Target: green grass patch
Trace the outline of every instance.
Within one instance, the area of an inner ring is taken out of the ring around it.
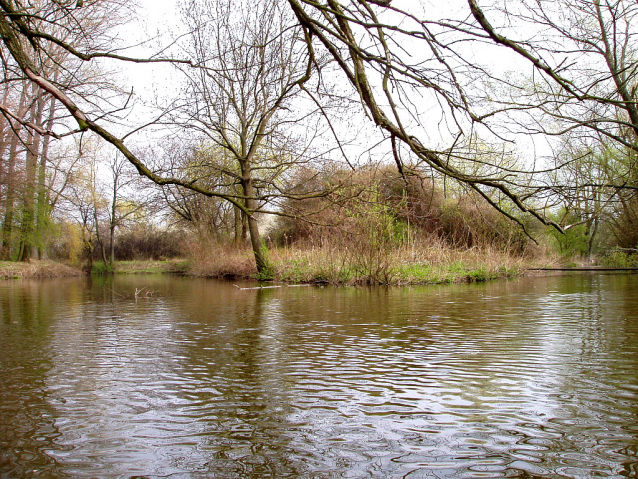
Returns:
[[[179,274],[186,274],[190,266],[190,261],[186,260],[145,261],[135,261],[116,261],[114,271],[117,274],[160,274],[164,273]]]
[[[112,264],[101,261],[98,261],[93,263],[91,270],[91,275],[106,275],[114,273],[114,268]]]

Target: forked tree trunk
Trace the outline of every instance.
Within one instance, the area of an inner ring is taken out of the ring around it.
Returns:
[[[112,268],[115,262],[115,244],[114,246],[115,231],[116,225],[112,224],[110,228],[110,235],[109,256],[109,262],[111,266]]]
[[[248,217],[248,221],[251,243],[259,276],[265,279],[269,274],[269,264],[266,255],[266,249],[261,240],[257,221],[253,214]]]
[[[234,217],[234,243],[237,245],[241,244],[243,238],[242,231],[243,215],[241,210],[236,206],[233,207]]]

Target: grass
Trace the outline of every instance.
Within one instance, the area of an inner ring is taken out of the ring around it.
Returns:
[[[48,260],[33,260],[28,262],[18,262],[0,261],[0,279],[52,278],[56,277],[77,276],[84,274],[80,269],[74,268],[63,264]]]
[[[41,278],[50,278],[72,276],[77,276],[85,274],[81,269],[48,260],[33,260],[29,262],[20,262],[0,261],[0,279]],[[189,260],[168,260],[166,261],[116,261],[114,271],[107,265],[100,261],[96,261],[93,265],[92,274],[145,274],[162,273],[185,274],[189,266]]]
[[[274,248],[268,252],[271,263],[268,278],[276,282],[289,283],[325,283],[337,285],[377,284],[409,285],[414,284],[438,284],[468,282],[480,282],[520,275],[530,266],[547,266],[549,260],[542,256],[543,263],[489,248],[453,249],[440,242],[431,241],[424,245],[409,245],[397,246],[388,251],[354,251],[345,247],[305,247],[297,246]],[[182,274],[196,277],[258,279],[252,252],[246,248],[214,244],[200,244],[195,246],[190,260],[144,261],[116,261],[114,274]],[[0,262],[0,278],[39,278],[80,275],[83,271],[50,261],[34,261],[29,263]],[[95,273],[104,272],[104,267],[96,262]]]
[[[156,274],[161,273],[184,274],[188,270],[190,263],[188,260],[178,259],[173,259],[169,260],[159,261],[145,260],[123,261],[115,261],[114,274]]]
[[[97,261],[92,264],[91,273],[93,275],[105,275],[114,273],[113,267],[110,263],[106,263],[102,261]]]
[[[268,254],[271,262],[269,276],[274,282],[291,283],[325,283],[338,285],[379,284],[407,285],[414,284],[438,284],[468,282],[480,282],[520,275],[529,267],[537,266],[537,262],[490,248],[453,249],[440,242],[432,242],[426,246],[420,245],[399,246],[385,252],[365,251],[354,252],[344,247],[284,247],[271,249]],[[251,251],[245,249],[220,245],[210,245],[195,252],[187,275],[222,278],[247,278],[258,279]]]
[[[362,264],[353,259],[347,252],[335,249],[307,251],[290,249],[272,251],[271,256],[275,259],[276,279],[283,282],[327,282],[333,284],[432,284],[470,282],[480,282],[522,274],[528,261],[502,253],[479,250],[452,250],[435,246],[428,248],[399,248],[389,252],[387,256],[377,256]]]

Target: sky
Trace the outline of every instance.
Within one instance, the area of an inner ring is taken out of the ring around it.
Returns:
[[[150,111],[142,106],[156,98],[167,98],[175,95],[175,87],[179,84],[178,75],[172,66],[158,64],[152,65],[121,64],[123,83],[135,91],[137,113],[132,116],[142,123]],[[122,37],[133,38],[137,41],[157,36],[161,38],[165,35],[175,38],[179,27],[179,13],[178,2],[173,0],[138,0],[139,8],[138,19],[125,27],[122,33]],[[469,56],[479,62],[484,63],[500,75],[508,71],[529,71],[529,65],[514,54],[506,50],[487,47],[483,45],[466,45]],[[466,0],[451,0],[444,2],[424,2],[418,15],[424,15],[428,18],[447,17],[465,17],[470,13]],[[551,155],[551,148],[541,139],[519,134],[512,143],[528,163],[539,157]],[[443,132],[436,133],[438,127],[435,121],[431,127],[425,128],[426,132],[430,132],[428,140],[436,143],[442,139]],[[139,48],[132,50],[127,54],[144,56],[156,46],[152,44],[150,49]],[[415,6],[414,0],[394,0],[393,5],[401,9],[402,5]],[[410,45],[403,44],[402,47],[410,52]],[[361,122],[368,121],[362,117]]]

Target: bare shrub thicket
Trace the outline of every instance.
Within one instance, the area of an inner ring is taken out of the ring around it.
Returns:
[[[184,256],[185,233],[180,230],[162,228],[157,226],[146,224],[137,224],[121,232],[114,245],[115,255],[118,260],[126,261],[129,260],[160,260]]]
[[[340,191],[349,191],[350,197],[345,199],[337,196],[304,201],[295,208],[300,217],[282,219],[276,237],[280,245],[303,243],[319,246],[337,245],[354,248],[388,249],[405,244],[427,244],[435,238],[452,248],[484,248],[500,249],[522,255],[532,242],[520,227],[495,210],[483,199],[472,192],[445,190],[435,184],[432,179],[413,176],[404,179],[389,168],[363,170],[351,177],[349,187]]]
[[[244,247],[235,243],[221,240],[217,237],[209,235],[201,235],[193,234],[186,243],[186,249],[192,260],[189,273],[196,276],[221,278],[226,277],[251,277],[257,272],[254,259],[249,251]]]
[[[623,203],[623,207],[619,214],[614,218],[610,225],[611,231],[617,245],[622,248],[638,248],[638,195]]]

